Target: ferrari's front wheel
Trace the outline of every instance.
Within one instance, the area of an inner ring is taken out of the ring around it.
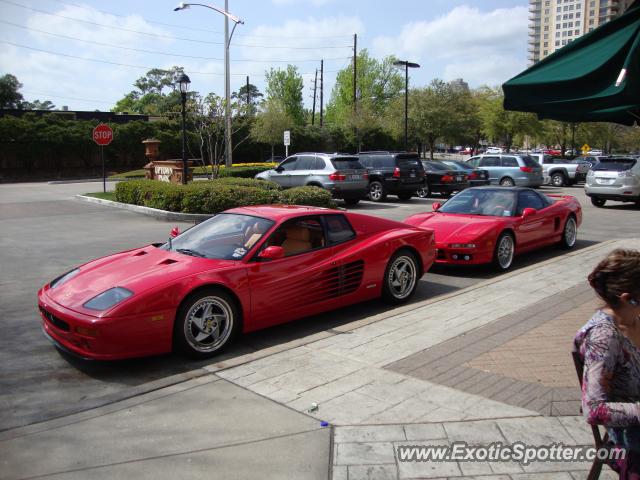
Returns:
[[[494,266],[500,271],[507,271],[511,266],[513,261],[515,250],[515,243],[512,234],[505,232],[503,232],[497,240],[494,252],[493,261]]]
[[[419,269],[417,260],[415,255],[407,250],[400,250],[392,256],[387,265],[384,276],[383,283],[382,297],[385,302],[396,304],[403,303],[413,294],[417,286]]]
[[[204,358],[209,357],[219,352],[228,345],[239,330],[240,319],[236,301],[226,292],[217,288],[209,288],[199,291],[187,297],[177,312],[174,328],[174,347],[179,351],[194,358]]]

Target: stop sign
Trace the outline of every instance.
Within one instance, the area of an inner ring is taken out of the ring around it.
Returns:
[[[110,144],[113,138],[113,132],[111,128],[105,124],[98,124],[93,130],[93,139],[98,145],[103,146]]]

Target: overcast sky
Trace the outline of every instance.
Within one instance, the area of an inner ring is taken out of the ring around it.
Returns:
[[[380,59],[390,54],[420,64],[422,68],[410,71],[410,86],[424,86],[436,77],[446,80],[462,78],[474,87],[484,84],[498,85],[527,67],[527,0],[522,0],[229,0],[229,11],[246,22],[238,26],[231,43],[231,89],[236,90],[249,79],[264,92],[264,72],[270,68],[286,67],[287,63],[297,65],[305,80],[305,103],[311,104],[314,73],[324,58],[325,72],[325,103],[329,98],[336,72],[350,63],[353,48],[353,34],[358,34],[358,50],[366,48],[372,56]],[[59,107],[65,105],[77,110],[109,110],[117,100],[133,89],[132,83],[150,68],[182,65],[192,81],[191,90],[224,94],[224,16],[200,6],[174,13],[177,0],[0,0],[0,74],[13,73],[23,84],[22,92],[26,100],[49,99]],[[213,0],[212,5],[224,7],[224,0]]]

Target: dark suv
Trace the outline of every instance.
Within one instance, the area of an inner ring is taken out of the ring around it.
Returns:
[[[388,194],[396,195],[400,200],[409,200],[425,182],[425,170],[417,153],[404,153],[381,151],[363,152],[358,153],[360,161],[369,172],[369,199],[375,202],[383,201]]]

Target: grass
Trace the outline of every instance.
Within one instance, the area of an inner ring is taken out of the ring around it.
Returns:
[[[97,198],[106,200],[115,201],[115,193],[113,192],[95,192],[93,193],[86,193],[84,194],[85,196]]]

